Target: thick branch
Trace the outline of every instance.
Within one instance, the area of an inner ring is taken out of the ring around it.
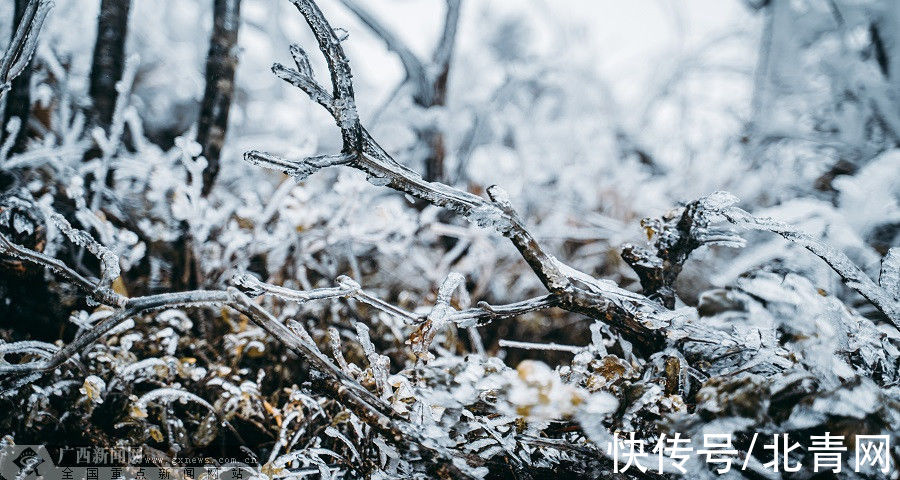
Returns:
[[[602,320],[616,328],[642,351],[651,352],[660,349],[665,343],[662,329],[667,325],[659,305],[642,296],[609,286],[569,267],[568,271],[578,275],[582,287],[576,287],[562,269],[563,265],[543,250],[513,210],[505,194],[497,187],[490,189],[491,201],[441,183],[426,181],[418,174],[400,165],[360,125],[353,98],[352,81],[347,60],[333,31],[321,12],[311,0],[292,0],[309,24],[328,63],[334,92],[329,102],[313,78],[307,62],[299,62],[296,71],[278,65],[274,69],[279,76],[297,85],[330,111],[342,132],[345,153],[358,154],[350,165],[368,174],[372,184],[385,185],[419,199],[457,212],[484,227],[491,227],[510,239],[523,257],[548,290],[560,298],[560,307]],[[258,161],[262,154],[251,153],[244,155],[249,161]],[[302,162],[304,173],[315,169],[310,162]]]
[[[238,32],[240,24],[240,0],[214,0],[213,18],[214,22],[206,64],[206,86],[201,106],[198,128],[197,141],[202,146],[202,153],[208,163],[203,172],[203,181],[202,194],[207,195],[212,188],[220,169],[219,158],[225,141],[230,107],[234,93],[234,77],[238,62],[237,49]]]
[[[710,229],[710,219],[717,216],[722,206],[717,203],[722,195],[713,194],[699,199],[682,208],[671,211],[657,219],[643,219],[641,224],[650,236],[655,238],[652,250],[628,244],[624,246],[621,256],[639,276],[644,295],[658,300],[669,309],[674,308],[676,296],[674,284],[690,254],[702,245],[714,243],[732,245],[743,245],[742,239],[728,232]]]

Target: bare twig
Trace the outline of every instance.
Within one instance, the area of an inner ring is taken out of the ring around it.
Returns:
[[[455,41],[457,33],[462,1],[460,0],[446,0],[446,10],[442,34],[433,54],[433,61],[435,65],[439,66],[439,72],[443,72],[447,71],[451,62],[453,53],[455,48]],[[441,73],[437,74],[441,77]]]
[[[458,26],[460,12],[461,0],[447,0],[446,12],[443,31],[439,42],[433,54],[434,76],[430,86],[430,103],[419,102],[423,107],[444,106],[446,102],[450,69]],[[443,132],[432,124],[418,131],[419,138],[428,148],[428,154],[425,159],[424,176],[427,180],[447,182],[447,174],[445,166],[446,146]]]

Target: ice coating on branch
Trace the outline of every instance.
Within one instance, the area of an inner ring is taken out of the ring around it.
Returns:
[[[313,71],[306,51],[298,44],[290,44],[289,50],[300,74],[309,78],[313,78]]]
[[[370,183],[375,186],[386,186],[390,184],[391,179],[387,176],[367,175],[366,180]]]
[[[294,320],[288,320],[287,325],[290,330],[300,338],[314,351],[321,354],[316,343],[305,328],[298,322]]]
[[[346,41],[349,37],[349,31],[346,29],[341,27],[337,27],[335,28],[334,29],[334,34],[337,39],[338,42],[342,42]]]
[[[346,98],[342,99],[335,99],[333,102],[333,107],[337,113],[337,120],[339,125],[342,130],[350,130],[358,123],[359,117],[356,108],[355,101],[351,98]]]
[[[889,250],[882,261],[879,279],[880,286],[884,289],[887,294],[892,296],[896,299],[900,299],[900,247],[894,247]]]
[[[481,227],[495,230],[501,233],[507,232],[511,229],[512,224],[507,216],[501,211],[495,207],[488,205],[482,205],[477,207],[468,213],[467,217]]]
[[[244,272],[242,273],[236,273],[232,278],[232,284],[238,287],[247,294],[251,296],[259,296],[266,292],[262,285],[262,282],[254,276],[248,273]]]
[[[355,322],[354,326],[357,333],[357,337],[369,362],[376,385],[381,397],[387,400],[392,394],[392,390],[388,380],[390,373],[389,369],[390,361],[388,357],[378,354],[375,347],[370,338],[368,327],[360,322]]]
[[[40,356],[46,358],[50,357],[54,353],[59,350],[59,346],[44,342],[32,340],[17,341],[19,342],[0,343],[0,359],[9,354],[25,353]]]
[[[273,154],[269,153],[252,150],[245,153],[244,156],[245,161],[257,166],[280,171],[290,176],[299,182],[306,180],[309,176],[324,168],[332,166],[345,164],[352,160],[355,156],[346,154],[326,155],[308,157],[298,160],[289,160]]]
[[[443,331],[449,320],[449,315],[456,310],[450,304],[454,291],[458,288],[464,288],[465,278],[457,272],[450,272],[438,289],[437,300],[426,320],[413,335],[410,340],[413,352],[419,357],[427,357],[429,348],[433,340],[438,333]]]
[[[192,393],[174,388],[159,388],[146,393],[138,398],[135,404],[138,412],[146,412],[146,408],[150,403],[165,404],[179,402],[183,403],[194,402],[204,407],[210,411],[214,412],[215,408],[204,399]]]
[[[838,274],[846,285],[855,290],[871,302],[893,322],[895,326],[900,326],[900,300],[896,299],[877,284],[842,252],[827,244],[817,240],[791,226],[772,218],[759,218],[737,207],[731,207],[722,211],[723,216],[729,221],[743,227],[776,233],[786,239],[803,247],[822,259]]]
[[[726,191],[717,191],[703,197],[699,201],[703,209],[714,212],[718,212],[734,206],[739,203],[739,199],[734,195]]]
[[[74,244],[85,249],[92,254],[100,261],[101,271],[100,285],[106,287],[112,284],[113,281],[120,276],[119,258],[109,249],[95,240],[87,233],[81,230],[75,228],[63,217],[57,213],[49,211],[48,216],[56,227]]]
[[[338,366],[346,373],[350,374],[351,370],[349,365],[343,354],[342,344],[338,330],[333,326],[328,329],[329,342],[332,350],[332,353],[338,363]]]

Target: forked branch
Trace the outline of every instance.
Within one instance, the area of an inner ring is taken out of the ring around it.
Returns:
[[[569,274],[564,273],[562,264],[542,248],[513,209],[505,193],[497,186],[489,188],[489,200],[438,182],[431,182],[401,165],[386,152],[360,124],[353,95],[352,78],[347,59],[333,30],[312,0],[292,0],[311,28],[330,69],[332,92],[330,96],[314,79],[305,54],[298,46],[292,48],[297,65],[296,71],[277,64],[272,68],[276,75],[301,89],[331,113],[341,131],[344,144],[343,157],[331,156],[294,161],[280,159],[275,155],[253,151],[244,154],[247,161],[280,169],[290,174],[304,177],[323,167],[338,164],[350,166],[366,173],[373,184],[386,186],[432,204],[455,211],[482,226],[495,229],[510,240],[547,289],[553,294],[560,307],[602,320],[615,328],[644,351],[656,351],[664,344],[662,306],[644,297],[607,286],[602,282],[567,267],[568,272],[577,272],[581,278],[576,284]]]

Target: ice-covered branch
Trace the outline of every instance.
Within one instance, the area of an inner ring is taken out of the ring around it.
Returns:
[[[260,281],[250,274],[242,273],[234,276],[232,280],[233,284],[247,294],[254,296],[258,296],[264,294],[269,294],[285,300],[299,303],[303,303],[314,300],[344,297],[350,295],[354,290],[342,287],[323,288],[305,291],[300,291],[274,285]]]
[[[95,240],[85,231],[72,227],[64,217],[54,212],[50,212],[48,216],[58,229],[74,244],[85,249],[95,256],[100,261],[101,275],[99,286],[104,288],[109,287],[111,284],[120,274],[119,258],[111,251],[106,247]]]
[[[643,219],[641,224],[649,236],[655,238],[651,249],[627,244],[623,247],[621,256],[638,275],[645,295],[659,300],[669,309],[674,308],[676,295],[673,286],[690,254],[696,249],[706,244],[743,245],[743,239],[730,232],[712,229],[709,224],[717,218],[720,210],[731,205],[729,195],[718,192],[690,203],[686,206],[672,211],[657,219]]]
[[[458,311],[449,316],[449,320],[455,323],[461,327],[468,327],[485,324],[492,320],[512,317],[535,311],[554,307],[560,305],[560,298],[555,295],[546,295],[513,303],[500,305],[492,305],[484,301],[478,302],[477,307]]]
[[[145,311],[168,308],[218,305],[227,304],[229,300],[228,293],[220,291],[189,291],[178,293],[170,293],[127,299],[122,308],[112,315],[91,328],[60,349],[47,360],[20,364],[0,364],[0,375],[16,374],[21,375],[48,371],[61,365],[93,343],[110,331],[127,320]]]
[[[358,155],[349,165],[366,173],[372,183],[389,187],[429,203],[458,212],[483,227],[490,227],[509,238],[532,269],[551,293],[557,295],[563,308],[603,320],[619,330],[644,350],[655,351],[664,343],[661,328],[666,324],[664,320],[647,318],[662,313],[651,302],[633,294],[622,295],[616,289],[596,289],[575,287],[567,276],[561,272],[558,261],[546,252],[529,232],[513,209],[505,193],[497,186],[489,188],[490,201],[444,184],[425,180],[418,174],[400,165],[360,126],[353,96],[352,78],[346,58],[334,31],[312,0],[292,0],[309,25],[328,64],[332,82],[333,93],[331,101],[323,96],[324,92],[311,77],[305,55],[296,56],[299,71],[292,70],[276,65],[273,69],[280,77],[299,87],[331,112],[341,130],[344,143],[344,153]],[[267,165],[277,164],[279,168],[285,168],[282,162],[266,157]],[[263,155],[248,155],[248,161],[260,161]]]
[[[9,44],[0,60],[0,78],[3,82],[1,91],[7,90],[11,81],[25,69],[37,45],[37,41],[40,29],[47,14],[54,4],[50,1],[30,0],[26,6]]]
[[[799,245],[816,255],[828,264],[840,277],[847,286],[855,290],[870,302],[892,322],[895,326],[900,327],[900,301],[875,282],[842,252],[791,226],[771,218],[756,217],[737,207],[732,207],[722,210],[722,215],[730,222],[743,227],[775,233],[790,241]]]
[[[0,126],[0,138],[13,140],[8,151],[19,153],[24,150],[28,129],[28,125],[31,113],[31,92],[32,62],[30,59],[17,77],[11,80],[2,119]],[[20,25],[25,19],[34,0],[14,0],[14,12],[13,25]],[[14,131],[7,132],[3,127],[10,124],[14,119],[18,119],[18,128]],[[6,154],[0,154],[0,159],[6,158]],[[0,99],[4,95],[0,93]]]
[[[248,274],[238,274],[233,278],[232,283],[246,294],[253,296],[258,296],[264,294],[272,295],[288,301],[303,303],[309,301],[334,298],[353,298],[387,314],[401,319],[409,323],[413,323],[419,321],[419,316],[392,305],[366,292],[354,281],[348,277],[342,276],[337,279],[340,286],[302,291],[278,286],[263,282]]]
[[[85,290],[97,303],[114,306],[125,306],[126,298],[114,292],[110,289],[84,277],[61,261],[57,259],[44,254],[13,243],[4,235],[0,232],[0,254],[7,255],[45,267],[64,277],[80,288]]]
[[[423,60],[416,55],[388,28],[377,19],[375,15],[367,10],[354,0],[341,0],[359,19],[384,41],[388,49],[396,53],[406,73],[406,82],[412,84],[412,98],[417,105],[424,108],[444,105],[446,100],[450,66],[454,48],[460,13],[461,0],[447,0],[445,17],[442,31],[430,62]],[[427,153],[424,159],[424,178],[430,181],[444,181],[446,174],[444,164],[446,150],[443,132],[432,125],[414,126],[419,142]]]
[[[530,350],[557,351],[567,352],[575,354],[585,351],[586,347],[575,346],[571,345],[563,345],[552,343],[539,343],[515,341],[501,339],[498,343],[500,347]]]
[[[404,448],[415,448],[425,457],[433,461],[438,461],[443,468],[454,472],[453,478],[469,478],[454,466],[453,459],[458,457],[457,453],[436,445],[432,445],[419,434],[418,429],[395,413],[388,404],[351,378],[340,368],[333,363],[313,346],[308,344],[249,298],[235,288],[231,288],[228,293],[231,298],[231,306],[251,319],[255,324],[280,341],[291,350],[306,359],[317,374],[314,378],[313,386],[338,400],[372,428],[393,442]]]
[[[301,13],[315,36],[320,50],[325,57],[331,78],[333,103],[337,114],[336,119],[341,132],[345,152],[360,151],[362,144],[362,129],[356,107],[350,66],[340,41],[334,30],[327,21],[316,3],[311,0],[290,0]]]
[[[0,61],[0,100],[11,87],[11,82],[26,69],[37,46],[39,33],[47,14],[54,4],[48,0],[29,0],[11,39]]]
[[[389,303],[364,290],[354,281],[348,277],[342,276],[338,278],[339,287],[329,287],[302,291],[274,285],[259,280],[248,274],[238,274],[232,280],[232,284],[249,296],[270,295],[275,296],[287,301],[302,303],[310,301],[334,298],[352,298],[386,314],[403,320],[410,325],[425,322],[429,315],[412,313]],[[447,312],[445,319],[463,328],[484,325],[496,319],[513,317],[534,311],[560,306],[561,299],[555,295],[546,295],[509,304],[493,305],[483,301],[478,303],[477,307]]]
[[[309,176],[321,169],[333,166],[346,165],[352,162],[356,156],[352,154],[343,153],[334,155],[323,155],[307,157],[299,160],[289,160],[270,153],[255,151],[249,151],[244,154],[245,160],[252,164],[261,167],[280,171],[295,178],[298,182],[304,180]]]
[[[334,104],[333,98],[319,83],[314,80],[305,52],[298,45],[292,45],[290,49],[298,66],[298,70],[291,69],[276,62],[272,67],[272,71],[276,76],[298,88],[305,92],[311,99],[325,108],[337,119],[339,117],[339,113]]]

